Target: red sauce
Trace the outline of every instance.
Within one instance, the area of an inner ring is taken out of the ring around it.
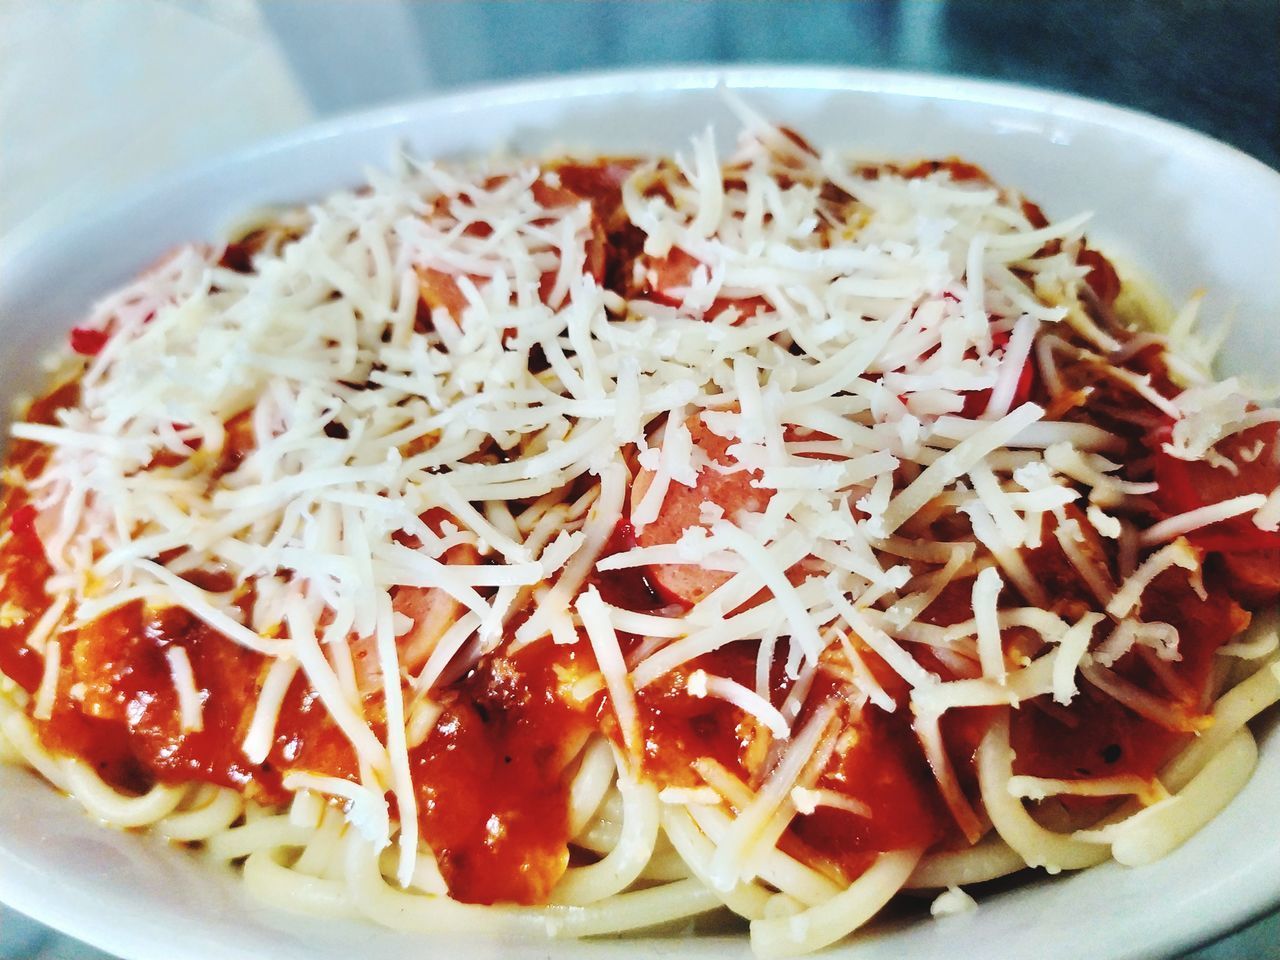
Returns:
[[[11,491],[6,494],[0,522],[0,529],[8,528],[13,535],[0,549],[0,580],[4,585],[4,606],[0,611],[0,671],[31,693],[38,687],[43,670],[43,657],[26,645],[25,638],[50,604],[44,588],[45,581],[51,573],[39,544],[28,530],[29,524],[14,522],[16,514],[27,508],[21,495]]]
[[[901,175],[909,179],[920,179],[944,171],[949,178],[957,182],[991,183],[990,178],[982,168],[957,158],[953,157],[943,160],[927,160],[921,161],[901,171]]]
[[[544,902],[569,863],[568,798],[571,771],[567,767],[595,727],[595,704],[574,704],[560,689],[593,668],[586,645],[559,646],[543,640],[514,654],[489,657],[448,693],[444,711],[427,740],[412,751],[411,762],[424,838],[431,846],[453,897],[476,903],[511,902],[529,904]]]
[[[852,726],[854,733],[850,747],[836,755],[815,786],[834,791],[866,806],[866,815],[823,805],[810,814],[798,816],[788,831],[798,848],[808,852],[807,860],[829,860],[846,880],[853,880],[869,866],[876,853],[904,849],[923,849],[933,846],[951,831],[950,819],[909,723],[909,712],[901,708],[892,715],[874,706],[867,706]]]
[[[106,342],[108,334],[104,331],[90,328],[75,327],[71,330],[69,336],[69,342],[73,351],[79,354],[91,356],[99,353]]]
[[[57,703],[49,720],[37,723],[37,732],[43,744],[49,751],[78,757],[91,765],[105,782],[126,793],[143,793],[156,781],[145,764],[137,756],[127,730],[121,723],[96,719],[81,712],[69,698],[69,689],[65,683],[59,683]]]
[[[1024,551],[1023,555],[1028,569],[1043,589],[1048,601],[1048,609],[1072,623],[1097,606],[1097,600],[1088,586],[1083,581],[1063,549],[1055,534],[1056,518],[1047,513],[1042,524],[1040,547]],[[1114,548],[1108,548],[1078,506],[1071,504],[1064,508],[1065,519],[1077,521],[1084,540],[1078,544],[1079,551],[1088,557],[1114,581],[1116,578],[1111,553]],[[1025,603],[1031,598],[1022,598]]]
[[[1234,469],[1204,461],[1190,462],[1176,458],[1162,448],[1172,437],[1169,429],[1158,431],[1155,444],[1155,475],[1161,487],[1155,499],[1166,514],[1173,515],[1248,494],[1270,494],[1280,483],[1280,425],[1265,423],[1231,436],[1217,445],[1217,452],[1232,462]],[[1192,531],[1187,538],[1205,549],[1227,553],[1280,550],[1280,532],[1260,530],[1246,514]]]
[[[1131,775],[1149,779],[1187,742],[1204,708],[1202,700],[1209,678],[1215,651],[1248,625],[1249,616],[1218,586],[1203,601],[1196,595],[1184,571],[1174,569],[1159,576],[1144,594],[1143,605],[1147,617],[1165,621],[1178,628],[1180,659],[1168,665],[1181,689],[1169,690],[1136,652],[1129,653],[1113,666],[1116,674],[1168,702],[1181,722],[1173,728],[1134,713],[1106,694],[1082,680],[1080,693],[1069,705],[1052,704],[1046,696],[1011,714],[1011,740],[1015,753],[1015,773],[1062,779]],[[1063,798],[1069,808],[1100,811],[1107,802]]]
[[[1121,282],[1115,268],[1105,256],[1097,251],[1083,246],[1077,257],[1077,263],[1089,269],[1084,279],[1102,305],[1107,308],[1113,306],[1121,291]]]
[[[43,657],[26,645],[25,638],[51,603],[43,587],[51,572],[34,529],[34,508],[27,503],[25,494],[5,484],[0,502],[0,531],[8,530],[11,535],[0,547],[0,582],[3,586],[3,598],[11,607],[0,606],[0,671],[31,693],[38,687],[43,670]],[[79,398],[79,386],[71,382],[36,400],[28,409],[26,419],[31,423],[54,424],[58,411],[76,403]],[[10,443],[5,463],[7,468],[35,475],[44,462],[48,454],[43,446],[29,441],[15,440]]]
[[[713,759],[744,780],[752,780],[758,765],[748,755],[758,738],[755,722],[723,699],[711,697],[698,698],[687,691],[688,677],[698,669],[754,687],[756,643],[741,641],[699,657],[637,692],[636,697],[643,740],[643,762],[645,773],[661,783],[688,786],[697,786],[703,781],[692,765],[701,757]]]
[[[355,780],[358,776],[358,763],[352,746],[330,715],[318,695],[301,675],[296,675],[282,703],[276,729],[276,738],[267,761],[277,772],[302,771]]]
[[[112,762],[97,764],[105,780],[127,790],[143,790],[152,783],[206,782],[235,788],[256,796],[280,799],[279,785],[269,772],[249,765],[240,750],[255,685],[262,666],[262,656],[231,643],[181,609],[170,608],[148,613],[138,601],[114,610],[63,639],[64,650],[58,702],[62,708],[41,728],[48,745],[91,757],[95,751],[89,744],[109,745]],[[202,730],[184,732],[166,649],[179,645],[187,654],[202,702]]]

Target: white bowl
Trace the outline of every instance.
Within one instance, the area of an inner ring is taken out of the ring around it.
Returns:
[[[1149,274],[1175,301],[1206,288],[1205,317],[1234,313],[1235,326],[1223,357],[1225,368],[1273,376],[1280,359],[1280,174],[1236,151],[1183,128],[1126,110],[1046,91],[948,78],[853,70],[740,68],[615,73],[530,82],[400,105],[329,121],[167,180],[60,235],[41,238],[0,258],[0,377],[6,396],[40,385],[34,358],[47,350],[93,301],[175,243],[220,237],[237,216],[258,204],[305,200],[357,181],[365,165],[385,165],[399,144],[427,157],[467,154],[503,145],[524,152],[564,146],[613,153],[671,151],[712,122],[727,140],[736,125],[716,87],[721,83],[740,92],[765,115],[795,128],[820,145],[901,157],[960,156],[986,167],[998,181],[1019,187],[1055,217],[1093,209],[1092,238]],[[399,935],[369,926],[280,913],[251,903],[236,879],[154,839],[100,828],[30,773],[7,766],[0,769],[0,899],[36,919],[126,958],[184,957],[325,960],[358,956],[368,960],[468,954],[472,957],[748,957],[745,936],[550,943]],[[835,951],[846,958],[1131,958],[1169,955],[1250,920],[1280,902],[1280,744],[1271,736],[1253,780],[1227,811],[1168,859],[1139,870],[1108,864],[1080,874],[1038,880],[986,899],[976,913],[879,930]]]

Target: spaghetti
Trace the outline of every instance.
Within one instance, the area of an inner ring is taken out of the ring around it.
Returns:
[[[1083,238],[1084,217],[1052,223],[1031,203],[961,160],[873,165],[818,150],[743,110],[745,134],[724,163],[709,135],[675,159],[495,160],[467,168],[416,162],[310,207],[281,214],[226,248],[183,247],[101,302],[72,336],[59,379],[12,430],[0,542],[0,746],[112,826],[147,828],[240,868],[250,893],[268,903],[420,931],[491,930],[580,937],[652,927],[724,909],[747,919],[758,955],[802,954],[849,936],[903,889],[939,889],[935,914],[972,907],[962,887],[1036,866],[1055,871],[1160,858],[1209,821],[1247,780],[1257,755],[1247,722],[1280,698],[1275,606],[1280,593],[1280,414],[1234,379],[1216,383],[1178,342],[1193,336],[1186,316],[1164,335],[1135,325],[1152,311]]]

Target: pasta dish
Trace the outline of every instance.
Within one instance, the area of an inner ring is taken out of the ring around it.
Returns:
[[[307,207],[273,212],[232,243],[174,249],[97,305],[70,334],[47,391],[22,406],[4,464],[0,540],[0,757],[26,764],[110,826],[146,829],[240,870],[251,897],[274,905],[417,931],[489,931],[577,937],[655,928],[726,910],[746,920],[758,956],[803,954],[850,936],[902,891],[926,891],[934,915],[973,908],[972,886],[1023,870],[1149,863],[1183,844],[1245,785],[1257,758],[1248,722],[1280,698],[1280,408],[1242,379],[1214,379],[1193,302],[1177,314],[1085,240],[1086,215],[1055,219],[962,159],[870,162],[813,146],[739,105],[744,131],[727,155],[709,132],[676,157],[495,158],[458,165],[413,160]]]

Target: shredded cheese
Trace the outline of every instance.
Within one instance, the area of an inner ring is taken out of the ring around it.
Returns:
[[[32,716],[38,720],[49,720],[52,716],[56,698],[59,673],[61,662],[61,642],[55,638],[45,644],[43,652],[43,669],[32,708]]]
[[[185,647],[174,645],[166,649],[165,656],[169,666],[176,694],[178,699],[180,727],[183,732],[198,732],[203,730],[203,697],[197,686],[189,657]]]
[[[638,758],[643,747],[637,707],[614,627],[609,619],[607,607],[596,588],[592,585],[579,598],[576,607],[603,675],[623,740],[633,758]]]
[[[1194,573],[1200,570],[1199,556],[1184,538],[1179,538],[1151,555],[1123,582],[1106,607],[1106,612],[1114,618],[1123,618],[1138,606],[1143,592],[1158,575],[1175,566]]]

